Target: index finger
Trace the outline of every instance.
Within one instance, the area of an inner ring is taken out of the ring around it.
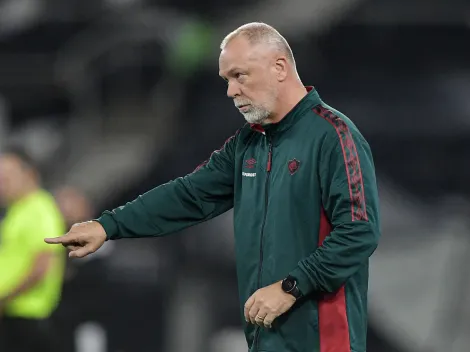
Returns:
[[[44,241],[49,244],[59,244],[68,245],[73,243],[74,241],[74,240],[70,234],[71,233],[65,233],[67,234],[58,237],[50,238],[45,238]]]

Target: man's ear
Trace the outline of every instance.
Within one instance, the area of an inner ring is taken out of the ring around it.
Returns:
[[[278,57],[275,63],[275,68],[277,76],[278,81],[280,82],[284,81],[287,77],[288,64],[286,58],[284,57]]]

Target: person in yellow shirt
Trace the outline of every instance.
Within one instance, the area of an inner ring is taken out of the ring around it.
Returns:
[[[0,225],[0,351],[9,352],[54,352],[58,350],[57,343],[49,318],[59,304],[61,295],[66,256],[64,247],[58,246],[51,247],[44,243],[43,238],[52,234],[62,234],[66,225],[52,195],[41,187],[41,178],[32,158],[21,148],[13,147],[4,151],[0,156],[0,200],[6,208],[6,214]]]

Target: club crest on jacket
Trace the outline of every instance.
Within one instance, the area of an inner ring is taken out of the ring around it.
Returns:
[[[300,165],[300,162],[296,159],[295,158],[289,161],[288,162],[288,168],[291,175],[295,174],[297,171]]]

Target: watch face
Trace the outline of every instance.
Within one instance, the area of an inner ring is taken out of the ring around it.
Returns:
[[[285,281],[284,279],[283,286],[284,286],[283,289],[288,292],[292,290],[294,287],[294,282],[292,280],[286,279]]]

